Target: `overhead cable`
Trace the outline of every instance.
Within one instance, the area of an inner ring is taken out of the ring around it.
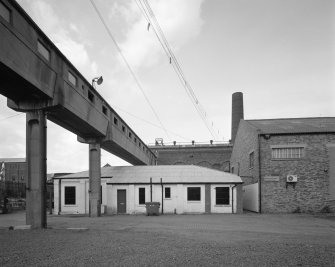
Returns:
[[[167,56],[169,60],[170,64],[171,64],[187,94],[198,113],[198,114],[204,123],[206,127],[214,139],[218,140],[218,136],[214,128],[213,121],[211,124],[208,118],[204,108],[201,104],[199,100],[196,96],[194,91],[192,87],[186,78],[167,40],[162,29],[161,28],[156,17],[147,0],[136,0],[136,3],[146,20],[153,30],[156,36]]]
[[[145,99],[150,107],[161,127],[164,131],[168,138],[170,138],[170,137],[166,129],[163,124],[154,108],[146,94],[143,88],[134,72],[131,67],[124,55],[121,49],[117,43],[114,37],[104,19],[102,15],[95,4],[93,0],[90,0],[91,3],[98,16],[107,32],[109,36],[112,40],[116,48],[132,76],[135,82],[142,93]]]

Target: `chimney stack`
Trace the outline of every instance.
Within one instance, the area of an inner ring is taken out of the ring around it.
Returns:
[[[234,92],[232,96],[232,116],[231,135],[231,140],[232,144],[234,144],[240,120],[245,118],[244,117],[243,100],[243,93],[241,92]]]

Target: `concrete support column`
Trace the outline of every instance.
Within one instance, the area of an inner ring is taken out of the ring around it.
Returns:
[[[92,217],[97,217],[101,216],[101,152],[100,143],[90,143],[89,146],[89,216]]]
[[[26,224],[31,226],[33,228],[46,228],[47,224],[46,215],[46,182],[47,176],[46,155],[46,117],[44,111],[40,110],[26,113],[26,154],[27,166],[26,203]]]

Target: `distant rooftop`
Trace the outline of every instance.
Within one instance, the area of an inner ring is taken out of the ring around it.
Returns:
[[[250,124],[261,131],[262,134],[277,134],[300,133],[331,133],[329,132],[335,133],[335,117],[319,117],[315,118],[302,118],[274,119],[252,120],[245,120]]]
[[[164,183],[236,183],[243,183],[240,177],[234,174],[224,172],[193,165],[159,165],[157,166],[129,166],[107,167],[101,168],[101,178],[111,178],[108,183],[126,184],[141,183],[150,183],[150,177],[153,183],[160,183],[161,177]],[[67,179],[88,178],[89,174],[89,171],[85,171],[64,176],[56,177],[53,179]]]
[[[0,158],[0,163],[4,162],[7,163],[22,163],[26,162],[26,159],[24,158]]]
[[[172,142],[168,142],[164,143],[161,139],[158,143],[157,139],[156,142],[148,145],[151,148],[168,148],[175,147],[173,148],[193,147],[204,147],[227,146],[232,145],[227,141],[215,141],[211,140],[208,142],[198,142],[194,141],[186,142],[178,142],[174,141]]]

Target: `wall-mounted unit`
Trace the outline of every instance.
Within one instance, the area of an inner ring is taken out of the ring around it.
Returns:
[[[287,175],[287,177],[286,182],[291,183],[296,183],[298,180],[298,176],[296,175]]]

